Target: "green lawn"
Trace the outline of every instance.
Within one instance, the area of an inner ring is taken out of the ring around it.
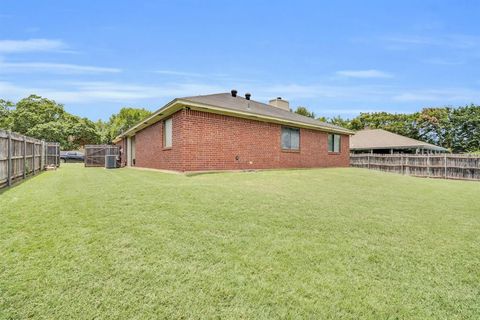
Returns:
[[[415,178],[358,169],[325,169],[213,174],[190,177],[130,169],[108,170],[64,164],[57,172],[46,172],[0,194],[0,318],[89,319],[221,318],[226,319],[308,318],[313,319],[478,319],[480,315],[480,183]]]

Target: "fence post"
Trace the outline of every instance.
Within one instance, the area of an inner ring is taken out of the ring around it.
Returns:
[[[427,153],[426,170],[427,168],[426,172],[427,170],[427,176],[429,177],[431,176],[430,171],[430,160],[429,153]]]
[[[367,158],[367,168],[370,169],[370,155],[368,155]]]
[[[403,154],[400,154],[401,169],[401,173],[404,174],[404,170],[403,159]]]
[[[447,179],[447,155],[445,152],[444,157],[444,178]]]
[[[26,159],[27,147],[27,137],[25,136],[23,136],[23,140],[24,144],[23,149],[23,177],[25,180],[27,173],[27,169],[26,165],[27,163]]]
[[[12,132],[8,131],[7,136],[8,141],[7,142],[7,146],[8,150],[7,155],[7,185],[10,186],[12,181],[12,144],[11,133]]]
[[[44,170],[45,166],[45,141],[42,141],[40,145],[40,157],[41,155],[40,164],[40,171]]]
[[[35,140],[32,144],[32,172],[34,176],[35,174]]]

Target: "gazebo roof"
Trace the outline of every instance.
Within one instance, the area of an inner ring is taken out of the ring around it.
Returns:
[[[366,129],[357,132],[352,136],[350,138],[350,150],[357,150],[380,149],[422,149],[438,151],[447,151],[447,149],[428,143],[403,136],[381,129]]]

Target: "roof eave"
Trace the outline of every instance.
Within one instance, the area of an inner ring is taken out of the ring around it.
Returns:
[[[203,103],[194,102],[186,99],[176,98],[141,121],[136,124],[123,133],[116,137],[113,141],[114,144],[120,141],[124,138],[130,136],[139,131],[159,121],[177,111],[183,107],[190,107],[197,110],[245,118],[261,121],[278,123],[312,129],[327,132],[351,135],[356,133],[347,129],[339,129],[327,127],[320,124],[316,125],[289,120],[276,117],[271,117],[254,113],[235,110]]]
[[[250,112],[245,112],[231,109],[223,107],[220,107],[204,103],[194,102],[189,100],[181,99],[177,100],[182,103],[182,105],[188,106],[200,109],[199,111],[203,111],[222,114],[261,121],[279,123],[296,126],[318,130],[326,132],[339,133],[343,134],[352,135],[356,133],[345,128],[340,129],[332,128],[321,125],[321,121],[318,125],[309,124],[277,117],[272,117]]]
[[[133,126],[128,129],[124,132],[113,139],[111,142],[116,143],[120,141],[124,138],[132,134],[144,129],[157,122],[164,118],[162,114],[168,110],[171,110],[172,106],[176,105],[176,102],[180,99],[174,99],[161,108],[154,111],[151,115],[144,119],[138,122]]]

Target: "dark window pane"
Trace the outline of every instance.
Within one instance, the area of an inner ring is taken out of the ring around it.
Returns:
[[[328,150],[329,152],[333,152],[334,148],[333,150],[334,144],[334,139],[332,134],[329,134],[328,137]]]
[[[300,138],[300,131],[297,129],[290,129],[291,137],[291,149],[295,150],[299,150]]]
[[[334,135],[334,151],[336,152],[340,152],[340,143],[341,139],[340,135]]]
[[[288,128],[282,128],[282,149],[290,149],[291,144],[290,141],[290,132]]]
[[[293,150],[299,150],[300,146],[300,130],[295,128],[282,127],[281,144],[282,149]]]

